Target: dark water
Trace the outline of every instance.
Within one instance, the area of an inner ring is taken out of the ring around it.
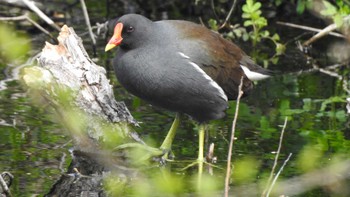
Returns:
[[[334,158],[346,158],[350,153],[350,137],[349,120],[345,110],[345,92],[342,87],[342,81],[336,78],[320,72],[296,72],[310,69],[303,55],[295,50],[295,45],[291,44],[285,55],[281,57],[278,65],[271,65],[269,69],[278,70],[280,74],[256,84],[255,91],[241,102],[236,133],[237,140],[234,145],[233,156],[234,164],[247,158],[253,158],[254,164],[258,171],[253,178],[257,180],[268,173],[272,166],[274,156],[273,152],[277,150],[281,128],[287,116],[288,122],[279,161],[283,162],[290,152],[294,154],[281,175],[281,179],[295,176],[302,173],[303,153],[308,150],[314,150],[319,156],[314,167],[326,165]],[[6,86],[0,92],[0,171],[9,171],[16,177],[10,191],[16,196],[28,196],[46,193],[52,185],[65,170],[71,159],[68,150],[73,146],[70,139],[63,128],[53,121],[55,117],[40,107],[35,107],[25,88],[20,85],[17,78],[5,82]],[[146,141],[156,146],[160,145],[174,118],[174,114],[159,108],[155,108],[127,93],[120,87],[114,78],[112,69],[107,60],[110,56],[103,52],[105,40],[101,37],[98,41],[97,53],[99,58],[98,64],[103,65],[110,71],[109,75],[116,88],[116,99],[125,101],[134,117],[142,123],[140,128],[135,128]],[[236,102],[231,102],[225,119],[211,122],[209,127],[207,144],[211,142],[215,143],[215,154],[218,159],[218,165],[225,169],[225,164],[232,121]],[[177,161],[195,159],[197,154],[197,135],[194,122],[186,118],[182,123],[173,146]],[[81,17],[70,17],[65,22],[71,25],[82,37],[87,50],[92,54],[92,46]],[[93,22],[104,22],[103,17],[115,15],[115,13],[106,11],[106,4],[92,3],[87,2]],[[29,36],[34,37],[32,54],[38,52],[43,45],[46,38],[37,32],[32,32]],[[7,80],[12,78],[14,69],[2,62],[0,80]],[[317,52],[323,64],[328,65],[325,56],[326,44],[322,44]],[[61,4],[57,4],[68,10],[65,14],[80,13],[79,7],[68,8]],[[324,190],[319,189],[309,194],[321,196]],[[226,171],[219,169],[214,169],[216,175],[221,176]],[[343,68],[340,74],[345,75],[349,72],[348,68]],[[284,34],[280,37],[286,39],[293,36]],[[137,8],[129,6],[129,10]],[[158,17],[162,15],[154,11]],[[117,11],[122,8],[115,6]],[[151,12],[146,9],[145,13]]]

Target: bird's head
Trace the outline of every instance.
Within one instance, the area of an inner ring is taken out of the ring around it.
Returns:
[[[114,32],[112,37],[107,44],[104,51],[108,51],[115,47],[120,45],[123,48],[133,49],[141,45],[141,44],[149,39],[149,35],[152,29],[152,24],[153,22],[146,18],[140,15],[134,14],[128,14],[123,16],[118,19],[114,28]]]

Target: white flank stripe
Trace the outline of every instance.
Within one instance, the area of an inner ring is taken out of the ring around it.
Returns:
[[[257,72],[254,72],[248,69],[246,66],[240,65],[243,70],[245,74],[248,78],[249,80],[256,81],[268,78],[269,77],[270,77],[269,75],[265,75]]]
[[[187,59],[191,58],[190,57],[181,52],[178,52],[179,55]]]
[[[219,91],[220,95],[220,97],[224,99],[226,102],[228,99],[222,88],[209,76],[195,63],[190,61],[189,63],[199,72],[208,80],[211,85]]]

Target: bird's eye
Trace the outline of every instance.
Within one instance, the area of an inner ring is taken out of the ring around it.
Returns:
[[[132,26],[128,26],[126,30],[129,34],[130,33],[133,32],[135,28]]]

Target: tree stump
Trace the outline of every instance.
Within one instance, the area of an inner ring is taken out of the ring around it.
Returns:
[[[137,121],[132,117],[124,103],[115,100],[112,88],[107,78],[105,69],[95,64],[89,57],[82,44],[81,40],[75,33],[73,29],[66,26],[63,26],[58,37],[59,45],[53,45],[47,42],[38,59],[39,65],[30,67],[24,69],[23,81],[28,87],[30,95],[34,96],[36,101],[41,105],[44,103],[57,114],[58,121],[66,127],[74,140],[74,149],[72,152],[73,159],[67,173],[62,175],[46,196],[104,196],[106,195],[103,189],[103,180],[106,174],[113,170],[113,173],[117,172],[117,175],[112,176],[129,177],[136,176],[137,171],[128,167],[127,153],[124,151],[115,152],[108,148],[127,142],[131,142],[144,143],[129,125],[138,126]]]

